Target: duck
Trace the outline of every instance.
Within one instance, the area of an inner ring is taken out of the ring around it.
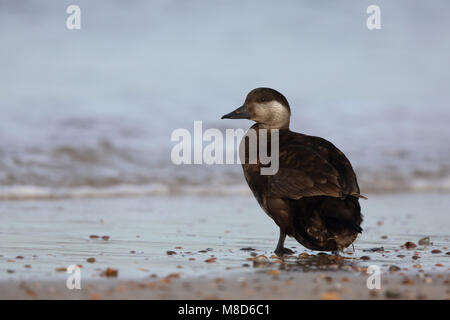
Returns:
[[[356,175],[348,158],[335,145],[323,138],[290,131],[291,108],[285,96],[272,88],[260,87],[249,92],[243,105],[230,113],[224,115],[221,119],[247,119],[255,122],[242,138],[239,149],[244,147],[241,160],[243,172],[248,185],[260,206],[279,228],[279,238],[274,253],[281,256],[295,253],[284,245],[287,236],[294,238],[303,246],[309,249],[319,251],[330,251],[337,254],[352,244],[362,231],[361,224],[363,220],[359,199],[368,199],[361,194]],[[267,148],[271,151],[271,131],[278,131],[278,170],[272,174],[261,174],[261,168],[266,167],[257,154],[257,161],[249,161],[249,133],[250,129],[256,131],[256,138],[267,137]]]

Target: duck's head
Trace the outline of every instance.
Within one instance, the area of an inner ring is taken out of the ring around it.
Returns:
[[[290,115],[291,115],[289,104],[286,98],[282,94],[275,90],[270,88],[256,88],[249,92],[243,105],[232,112],[222,116],[222,119],[249,119],[261,124],[266,128],[271,129],[285,129],[289,128]]]

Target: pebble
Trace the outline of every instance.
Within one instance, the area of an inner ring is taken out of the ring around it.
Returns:
[[[260,256],[257,256],[252,259],[254,263],[260,264],[264,264],[269,262],[269,260],[266,256],[262,255],[258,255]]]
[[[442,253],[442,251],[437,249],[435,249],[431,251],[431,253],[436,254]]]
[[[389,271],[394,272],[399,271],[400,269],[400,267],[393,265],[389,267]]]
[[[118,271],[117,269],[109,268],[109,266],[106,270],[101,273],[101,276],[112,277],[117,277],[118,275]]]
[[[321,299],[324,300],[339,300],[340,298],[340,294],[334,291],[328,291],[330,292],[326,292],[321,295]]]
[[[412,242],[408,242],[410,241],[407,242],[400,247],[403,247],[409,249],[415,248],[418,246]]]
[[[172,273],[168,275],[167,278],[179,278],[180,276],[180,274],[178,273]]]
[[[97,260],[93,257],[91,257],[86,260],[88,263],[93,263]]]
[[[280,273],[280,271],[278,270],[272,270],[268,271],[268,274],[274,276],[279,275]]]
[[[425,237],[421,239],[418,241],[419,245],[430,245],[430,237],[428,236],[426,237]]]
[[[387,298],[396,299],[394,298],[399,298],[401,297],[401,293],[397,291],[389,290],[388,289],[385,293],[385,295]]]

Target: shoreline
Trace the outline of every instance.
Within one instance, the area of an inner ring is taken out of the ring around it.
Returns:
[[[68,290],[65,286],[65,282],[51,281],[0,282],[0,299],[69,299],[97,300],[102,299],[129,299],[210,300],[297,300],[302,299],[327,300],[408,299],[433,300],[450,299],[450,275],[439,273],[420,278],[415,275],[402,275],[390,273],[382,276],[380,289],[367,289],[367,275],[363,273],[332,272],[316,273],[300,273],[282,272],[275,274],[272,269],[250,274],[246,273],[225,277],[195,277],[171,276],[160,278],[149,278],[141,281],[133,280],[89,280],[82,285],[81,289]]]
[[[286,246],[295,250],[295,255],[280,259],[272,254],[278,237],[276,225],[262,211],[252,197],[177,197],[170,201],[165,197],[140,198],[51,200],[3,202],[0,212],[2,223],[0,227],[0,299],[203,299],[207,298],[234,299],[450,299],[450,239],[447,212],[450,200],[441,194],[370,195],[369,201],[363,201],[364,231],[355,242],[355,252],[348,248],[339,257],[306,249],[292,239],[287,239]],[[67,269],[71,265],[80,265],[82,291],[66,289]],[[379,267],[381,274],[381,290],[369,290],[366,285],[370,265]],[[427,244],[418,242],[425,237],[431,237]]]

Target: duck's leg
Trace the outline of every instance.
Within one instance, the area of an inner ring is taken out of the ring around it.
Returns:
[[[276,248],[274,252],[275,252],[276,255],[281,256],[285,255],[286,254],[293,254],[294,252],[293,250],[286,248],[284,248],[284,242],[286,237],[286,233],[280,228],[280,234],[278,243]]]

